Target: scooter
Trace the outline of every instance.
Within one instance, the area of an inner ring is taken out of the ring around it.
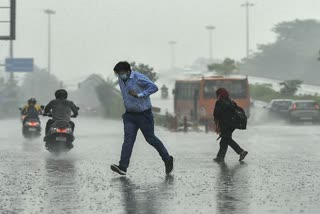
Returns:
[[[41,124],[39,120],[35,119],[25,119],[23,125],[22,132],[24,137],[26,138],[30,138],[37,137],[41,136]]]
[[[73,147],[73,143],[75,139],[72,128],[71,124],[67,121],[55,121],[50,127],[44,139],[46,148],[49,152],[56,153],[66,152],[72,149]],[[52,113],[47,115],[43,115],[46,116],[52,117]]]
[[[32,138],[41,136],[41,123],[39,119],[37,118],[28,118],[28,115],[21,115],[22,129],[22,133],[25,138]],[[21,110],[21,108],[18,109]]]

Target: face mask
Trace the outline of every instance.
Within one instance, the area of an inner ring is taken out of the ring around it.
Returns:
[[[123,79],[121,80],[125,81],[129,78],[128,73],[124,73],[126,74],[120,74],[118,75],[120,79]]]

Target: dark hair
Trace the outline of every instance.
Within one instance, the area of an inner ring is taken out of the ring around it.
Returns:
[[[63,89],[60,89],[56,91],[55,94],[56,99],[67,99],[68,95],[67,91]]]
[[[219,88],[218,90],[217,88],[216,95],[219,99],[220,98],[229,97],[229,92],[224,88]]]
[[[131,67],[129,63],[126,61],[122,61],[118,62],[115,66],[113,70],[114,70],[114,72],[118,73],[120,71],[131,71]]]

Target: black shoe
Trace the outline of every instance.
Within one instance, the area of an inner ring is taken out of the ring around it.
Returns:
[[[126,175],[126,170],[121,167],[117,165],[113,164],[114,165],[110,165],[112,166],[110,167],[112,171],[113,171],[121,175]]]
[[[245,160],[244,159],[248,153],[247,151],[243,151],[240,155],[239,161]]]
[[[212,160],[218,163],[220,163],[224,162],[224,159],[216,157],[217,158],[215,158]]]
[[[171,173],[173,169],[173,165],[174,159],[172,155],[171,157],[170,155],[169,160],[168,159],[165,163],[165,170],[167,175]]]

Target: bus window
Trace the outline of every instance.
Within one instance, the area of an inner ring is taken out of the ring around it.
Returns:
[[[183,91],[182,84],[176,84],[175,93],[175,97],[178,99],[183,99]]]
[[[247,97],[247,84],[246,80],[209,80],[205,82],[204,87],[204,98],[209,99],[215,98],[216,96],[216,94],[215,93],[218,88],[225,88],[229,91],[230,95],[230,97],[234,99],[245,98]]]
[[[178,82],[180,83],[176,83],[175,90],[175,98],[179,100],[193,100],[194,98],[194,94],[196,90],[199,90],[200,85],[198,81],[198,83],[190,82]]]

